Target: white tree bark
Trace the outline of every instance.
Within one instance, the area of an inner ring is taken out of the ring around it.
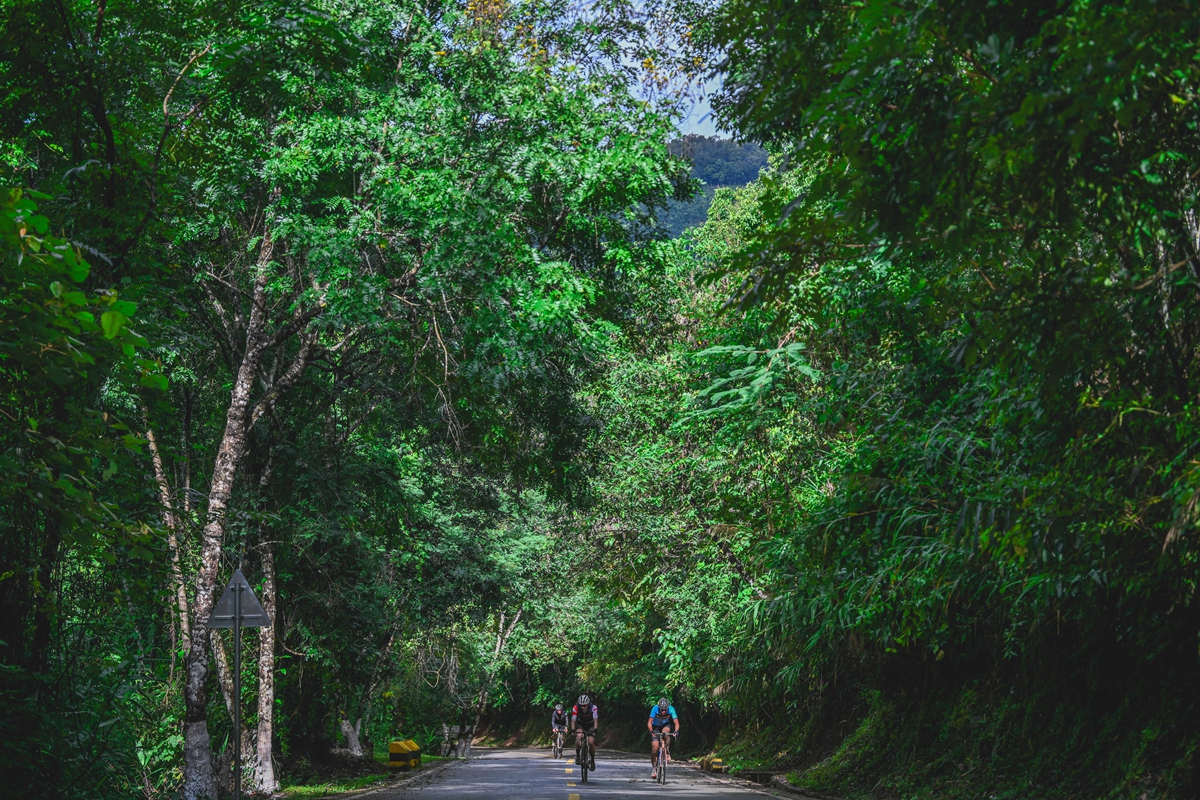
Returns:
[[[317,336],[308,326],[321,313],[322,303],[307,310],[296,307],[291,318],[272,333],[267,330],[268,304],[266,289],[274,244],[268,231],[262,239],[250,302],[250,312],[245,324],[245,346],[232,389],[224,430],[212,471],[205,524],[202,532],[193,613],[193,632],[206,628],[216,598],[218,574],[228,507],[238,469],[246,450],[248,434],[258,420],[273,409],[279,398],[300,379],[317,347]],[[205,685],[209,663],[208,636],[193,635],[186,660],[184,742],[185,761],[182,800],[217,800],[217,783],[213,768],[211,744],[207,727]],[[273,367],[263,394],[252,408],[251,394],[267,349],[281,346],[294,337],[300,341],[299,353],[277,378]]]
[[[245,352],[232,388],[225,429],[213,467],[205,526],[202,532],[199,569],[196,580],[194,616],[194,629],[206,629],[213,608],[226,520],[225,515],[232,493],[236,474],[245,450],[248,430],[248,414],[251,392],[268,340],[265,334],[266,312],[266,286],[273,245],[268,234],[261,244],[246,334]],[[186,662],[184,740],[185,769],[182,795],[185,800],[217,800],[218,790],[208,729],[205,685],[208,673],[208,636],[192,635]]]
[[[355,724],[351,724],[348,718],[343,716],[339,722],[341,731],[345,740],[347,749],[352,755],[360,758],[364,757],[364,753],[360,739],[360,734],[362,722],[362,717],[358,718]]]
[[[260,546],[264,583],[261,602],[271,623],[259,629],[260,644],[258,668],[258,725],[255,745],[256,759],[253,776],[254,791],[265,794],[273,794],[279,790],[279,783],[275,774],[273,758],[273,714],[275,691],[275,636],[276,604],[276,580],[272,548],[269,542],[263,542]]]
[[[219,630],[209,630],[208,633],[216,667],[217,681],[228,713],[232,721],[234,710],[233,676],[227,649]]]
[[[168,532],[168,541],[171,554],[171,573],[176,605],[177,624],[180,632],[180,643],[184,652],[190,648],[190,631],[187,598],[183,579],[179,545],[178,522],[171,499],[171,493],[162,457],[153,431],[147,418],[146,436],[159,490],[163,523]],[[172,669],[174,664],[175,653],[172,653]]]

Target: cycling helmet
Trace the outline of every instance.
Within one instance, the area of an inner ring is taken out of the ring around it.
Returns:
[[[669,700],[665,697],[663,697],[658,700],[658,707],[665,710],[670,706]]]
[[[585,694],[579,696],[578,701],[577,701],[579,705],[586,705],[590,704],[591,700],[589,696]]]
[[[554,707],[555,711],[559,712],[563,711],[563,705],[560,703],[556,703]]]

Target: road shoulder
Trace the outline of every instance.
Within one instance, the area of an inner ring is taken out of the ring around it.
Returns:
[[[698,764],[688,761],[672,761],[672,766],[676,769],[685,769],[711,783],[730,785],[740,789],[772,797],[793,797],[798,795],[781,788],[772,786],[767,786],[734,776],[710,773],[701,769]],[[607,750],[603,752],[616,753],[638,759],[648,759],[649,753],[634,753],[630,751],[618,750]],[[808,800],[818,800],[816,797]],[[799,792],[793,788],[792,792]]]
[[[323,795],[314,800],[346,800],[350,798],[361,798],[402,789],[420,779],[438,779],[452,767],[465,763],[467,759],[440,761],[411,772],[402,772],[365,788]]]

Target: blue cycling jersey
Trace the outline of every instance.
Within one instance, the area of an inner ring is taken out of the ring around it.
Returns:
[[[651,706],[649,717],[655,726],[664,726],[679,718],[673,705],[669,706],[665,713],[660,710],[658,705]]]

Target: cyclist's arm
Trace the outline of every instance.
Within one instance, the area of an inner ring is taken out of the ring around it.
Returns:
[[[674,732],[677,736],[681,729],[681,726],[679,718],[672,705],[670,708],[673,722],[674,726]]]

